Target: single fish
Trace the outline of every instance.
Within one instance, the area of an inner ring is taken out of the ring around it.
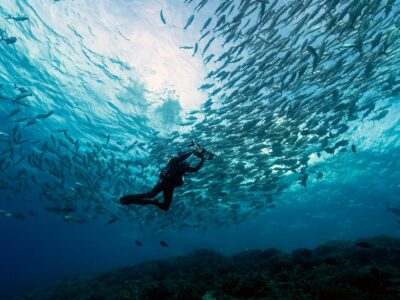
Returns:
[[[12,37],[6,38],[2,37],[1,40],[2,41],[3,41],[8,45],[10,45],[16,43],[17,39],[16,37]]]
[[[212,20],[212,17],[210,17],[205,23],[202,28],[201,31],[202,32],[209,26]]]
[[[105,224],[108,225],[109,225],[116,222],[118,219],[118,218],[114,216],[115,217],[113,217]]]
[[[185,31],[192,23],[194,19],[194,15],[191,15],[188,19],[184,28]]]
[[[37,115],[34,119],[45,119],[50,117],[54,112],[55,111],[50,111],[47,113]]]
[[[21,22],[29,20],[29,17],[28,16],[24,16],[14,17],[10,16],[5,19],[9,19],[19,22]]]
[[[67,129],[54,129],[56,130],[52,130],[52,132],[63,133],[67,132],[69,130]]]
[[[316,49],[309,45],[307,46],[307,50],[313,57],[313,70],[314,72],[319,62],[319,57],[317,52]]]
[[[203,0],[195,7],[195,11],[198,12],[207,4],[208,0]]]
[[[209,35],[211,32],[212,31],[208,31],[206,32],[200,37],[199,42]]]
[[[211,54],[205,58],[203,62],[205,63],[203,64],[208,64],[215,55],[213,54]]]
[[[194,48],[194,52],[193,52],[192,56],[193,58],[196,54],[198,50],[198,43],[196,43]]]
[[[166,247],[167,249],[168,245],[163,239],[162,241],[161,239],[160,244],[162,247]]]
[[[160,17],[163,24],[167,24],[166,20],[163,14],[163,12],[161,9],[160,13]]]
[[[64,221],[68,223],[72,222],[75,223],[82,224],[87,222],[84,218],[77,216],[69,215],[65,215],[63,218]]]
[[[204,90],[210,89],[210,88],[214,86],[213,82],[212,84],[203,84],[202,87],[201,85],[199,89]]]
[[[7,114],[7,118],[9,118],[17,114],[22,110],[20,109],[16,108],[18,109],[13,110],[8,116]]]
[[[204,48],[202,54],[203,57],[204,55],[211,45],[212,43],[215,39],[215,37],[212,37],[208,42]]]
[[[37,120],[33,119],[29,121],[24,125],[23,129],[24,128],[34,125],[36,122],[36,121]]]
[[[179,49],[185,49],[186,50],[193,49],[193,47],[191,46],[180,46]]]

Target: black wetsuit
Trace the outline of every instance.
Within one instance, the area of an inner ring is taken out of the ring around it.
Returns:
[[[164,170],[160,174],[159,180],[155,187],[150,192],[134,195],[128,195],[121,198],[120,203],[124,205],[132,204],[143,205],[153,204],[163,210],[167,211],[171,204],[174,188],[183,184],[183,177],[186,173],[197,172],[202,166],[204,162],[204,157],[193,151],[190,152],[183,153],[171,159]],[[198,156],[202,159],[196,167],[192,167],[185,161],[192,153]],[[162,191],[163,192],[164,200],[163,202],[159,202],[153,198]]]

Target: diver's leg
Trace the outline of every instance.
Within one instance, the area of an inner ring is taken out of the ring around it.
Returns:
[[[164,200],[162,203],[156,202],[158,203],[153,203],[161,209],[165,211],[169,210],[172,200],[173,197],[174,187],[167,187],[163,189]]]
[[[163,185],[159,182],[150,192],[146,193],[139,194],[133,195],[129,195],[125,196],[120,199],[120,203],[124,205],[134,204],[141,205],[155,204],[157,202],[153,199],[150,199],[154,197],[163,190]]]

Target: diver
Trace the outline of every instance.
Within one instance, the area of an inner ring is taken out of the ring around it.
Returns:
[[[158,183],[156,185],[150,192],[146,193],[125,196],[120,199],[120,203],[124,205],[134,204],[141,205],[154,205],[165,211],[167,211],[171,205],[173,194],[175,187],[182,186],[183,184],[183,176],[187,173],[194,173],[199,171],[203,164],[205,159],[213,159],[213,154],[196,144],[192,141],[190,146],[192,146],[194,150],[187,152],[179,152],[177,156],[171,158],[167,165],[160,174]],[[194,167],[191,167],[185,160],[193,154],[202,160]],[[163,192],[164,202],[158,202],[154,197],[161,192]]]

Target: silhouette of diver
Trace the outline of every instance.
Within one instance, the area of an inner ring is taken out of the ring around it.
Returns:
[[[200,170],[204,162],[206,156],[210,159],[212,159],[213,154],[196,145],[195,149],[189,152],[179,152],[177,156],[171,158],[167,165],[160,174],[158,183],[156,185],[150,192],[134,195],[128,195],[121,198],[120,203],[124,205],[134,204],[141,205],[154,205],[167,212],[171,204],[174,190],[174,188],[183,185],[183,176],[187,173],[194,173]],[[193,154],[200,158],[201,160],[195,167],[191,167],[185,160],[192,155]],[[163,192],[164,200],[162,203],[153,198],[162,191]],[[192,142],[191,146],[195,146],[193,142]]]

